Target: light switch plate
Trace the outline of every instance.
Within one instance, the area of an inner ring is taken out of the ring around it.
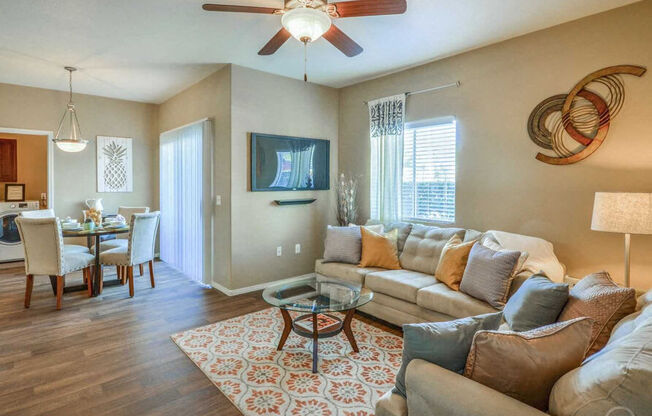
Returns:
[[[300,254],[301,252],[301,246],[298,242],[295,246],[295,254]]]
[[[276,255],[280,257],[281,255],[282,257],[282,246],[278,246],[276,251]]]

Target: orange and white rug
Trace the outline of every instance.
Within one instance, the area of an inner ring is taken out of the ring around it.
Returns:
[[[401,338],[355,319],[351,322],[360,353],[354,353],[344,334],[319,340],[319,374],[312,374],[311,340],[291,333],[282,351],[275,351],[284,325],[278,308],[270,308],[265,310],[172,335],[172,339],[179,347],[245,416],[289,415],[304,416],[373,416],[376,400],[394,385],[395,376],[401,364],[403,342]]]

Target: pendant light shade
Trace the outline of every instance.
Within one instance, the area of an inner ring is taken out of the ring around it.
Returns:
[[[76,113],[75,106],[72,100],[72,72],[76,71],[76,68],[72,67],[64,67],[69,73],[69,102],[59,123],[55,137],[53,141],[60,150],[67,152],[79,152],[85,149],[88,142],[82,138],[78,120]]]

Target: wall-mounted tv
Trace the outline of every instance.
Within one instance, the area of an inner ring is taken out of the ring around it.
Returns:
[[[326,140],[283,136],[255,133],[251,133],[251,191],[291,191],[314,190],[330,190],[330,141]]]

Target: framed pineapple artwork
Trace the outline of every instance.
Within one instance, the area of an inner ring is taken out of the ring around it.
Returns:
[[[97,192],[133,192],[133,162],[132,139],[128,138],[100,136],[97,136]]]

